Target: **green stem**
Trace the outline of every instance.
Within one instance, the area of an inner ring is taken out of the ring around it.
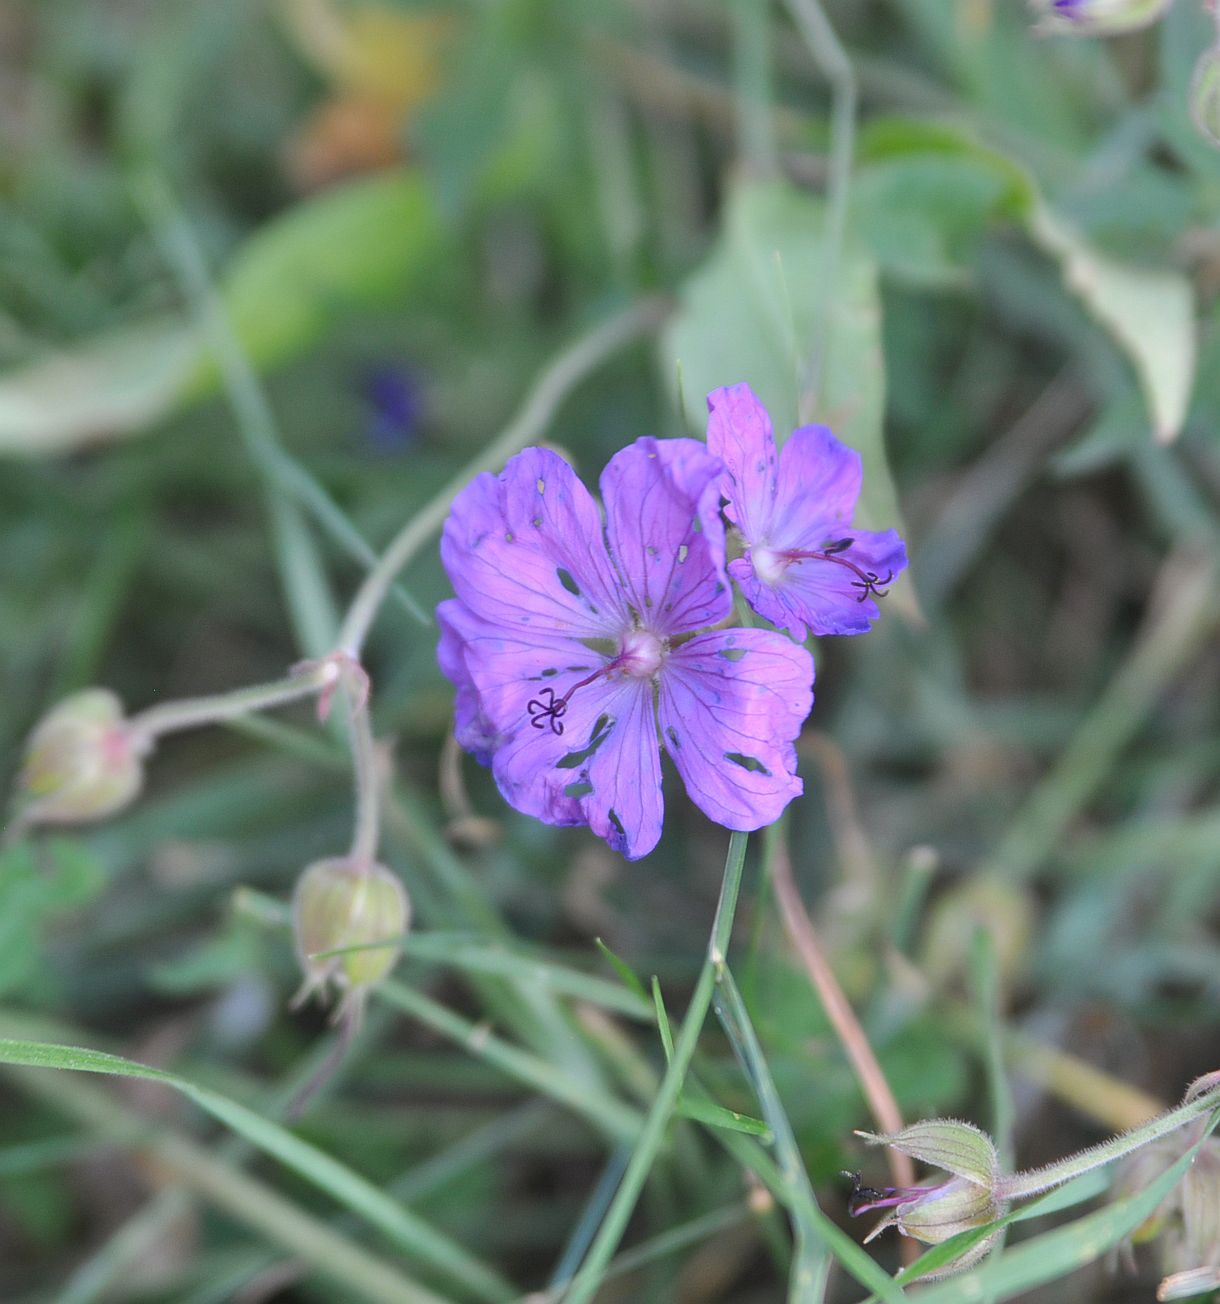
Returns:
[[[778,155],[774,135],[771,106],[773,98],[770,59],[770,5],[763,0],[734,0],[729,9],[733,31],[732,56],[738,151],[759,176],[774,177],[779,173]]]
[[[348,610],[337,641],[340,649],[359,661],[367,635],[394,579],[431,537],[440,530],[456,495],[480,472],[496,468],[531,441],[542,437],[559,407],[576,385],[621,348],[660,324],[666,308],[662,300],[648,298],[606,322],[560,353],[542,374],[516,416],[502,432],[405,525],[365,577]]]
[[[362,688],[349,677],[344,688],[348,711],[349,741],[352,755],[355,799],[355,813],[351,853],[351,861],[367,870],[376,858],[380,831],[380,788],[375,741],[372,731],[366,686]]]
[[[748,834],[734,831],[730,839],[719,900],[705,958],[683,1024],[667,1068],[617,1192],[585,1260],[565,1296],[565,1304],[587,1304],[597,1290],[620,1241],[656,1157],[688,1071],[723,967],[742,879]]]
[[[339,674],[338,666],[328,661],[313,662],[298,673],[291,674],[285,679],[212,696],[182,700],[146,709],[128,720],[128,729],[151,742],[161,735],[203,725],[227,721],[314,695],[335,682]]]
[[[996,1188],[996,1198],[1002,1202],[1027,1198],[1045,1192],[1089,1171],[1105,1165],[1173,1132],[1190,1122],[1208,1114],[1220,1105],[1220,1084],[1210,1088],[1175,1109],[1161,1115],[1144,1125],[1093,1147],[1041,1168],[1021,1172],[1000,1180]]]

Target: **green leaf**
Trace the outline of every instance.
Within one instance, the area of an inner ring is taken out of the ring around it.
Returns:
[[[675,1114],[693,1121],[715,1127],[768,1139],[772,1136],[769,1127],[762,1121],[701,1099],[684,1097],[676,1105]]]
[[[630,967],[599,937],[594,939],[596,947],[620,978],[628,989],[645,1002],[650,1002],[650,997],[642,982]]]
[[[0,453],[53,455],[136,432],[165,414],[177,401],[193,361],[199,357],[203,347],[196,333],[178,318],[165,317],[134,327],[105,334],[0,376]]]
[[[109,1054],[84,1048],[21,1040],[0,1039],[0,1064],[96,1073],[135,1078],[165,1084],[187,1096],[205,1111],[373,1225],[410,1256],[464,1285],[473,1296],[486,1301],[508,1300],[516,1294],[511,1287],[447,1237],[383,1193],[369,1181],[304,1140],[239,1103],[177,1075]]]
[[[662,339],[662,370],[667,377],[676,377],[680,365],[685,393],[682,407],[700,435],[707,419],[702,397],[716,387],[746,380],[769,410],[779,442],[801,421],[822,420],[863,456],[864,485],[856,516],[857,524],[870,530],[902,526],[883,440],[885,389],[877,267],[872,257],[852,238],[838,254],[833,286],[824,285],[826,213],[822,202],[782,182],[739,184],[727,199],[722,235],[704,266],[683,287],[680,306]],[[814,393],[811,363],[818,350],[824,350],[819,387]],[[909,588],[900,587],[894,594],[910,603]]]
[[[351,309],[399,301],[435,257],[442,230],[427,186],[419,176],[402,170],[385,172],[331,189],[292,208],[256,232],[240,248],[221,278],[220,295],[232,329],[247,359],[260,370],[301,353],[322,336],[340,314]],[[216,382],[211,362],[203,363],[193,382],[208,392]]]
[[[1135,267],[1101,252],[1047,206],[1031,174],[1019,164],[957,128],[938,123],[884,119],[863,134],[859,151],[862,162],[855,201],[862,231],[890,271],[896,267],[929,281],[946,269],[937,262],[969,236],[969,223],[1003,215],[1021,222],[1031,239],[1060,264],[1067,288],[1080,299],[1131,360],[1151,417],[1154,436],[1163,443],[1173,440],[1183,427],[1196,371],[1197,341],[1190,279],[1175,270]],[[950,165],[954,171],[940,174],[945,196],[935,195],[936,171]],[[993,191],[990,210],[980,202],[988,196],[982,178],[989,177]]]
[[[1035,240],[1060,261],[1066,285],[1078,296],[1127,353],[1135,369],[1153,424],[1153,435],[1160,443],[1174,440],[1183,426],[1194,380],[1197,346],[1191,281],[1176,271],[1139,268],[1118,262],[1089,245],[1081,235],[1044,205],[1038,206],[1029,227]]]

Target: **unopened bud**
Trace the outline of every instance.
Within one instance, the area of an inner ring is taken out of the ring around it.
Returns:
[[[401,954],[401,941],[409,926],[410,902],[399,878],[381,864],[361,866],[341,856],[316,862],[308,867],[296,885],[293,904],[294,931],[298,956],[306,978],[295,1002],[300,1003],[316,990],[324,993],[331,982],[344,994],[337,1013],[358,1014],[367,991],[390,972]]]
[[[888,1146],[902,1153],[981,1186],[993,1187],[998,1178],[998,1156],[991,1138],[972,1124],[957,1120],[933,1119],[914,1123],[897,1133],[887,1134],[857,1133],[871,1144]]]
[[[1220,146],[1220,45],[1204,53],[1196,65],[1190,89],[1190,109],[1193,120],[1200,133],[1212,144]]]
[[[927,1244],[939,1244],[960,1233],[986,1226],[1004,1214],[1007,1205],[998,1197],[999,1170],[997,1153],[990,1138],[971,1124],[952,1120],[926,1120],[887,1136],[858,1132],[873,1145],[886,1145],[953,1174],[948,1181],[915,1187],[874,1189],[860,1186],[858,1174],[851,1174],[855,1185],[849,1210],[854,1215],[881,1208],[890,1211],[865,1239],[870,1240],[891,1226]],[[959,1271],[982,1259],[994,1242],[995,1234],[988,1235],[966,1249],[936,1276]]]
[[[1032,7],[1038,16],[1038,28],[1051,33],[1070,33],[1089,36],[1109,36],[1137,30],[1152,24],[1165,14],[1173,0],[1031,0]]]
[[[19,781],[19,819],[26,824],[72,824],[100,819],[122,808],[135,798],[143,783],[142,758],[148,750],[148,740],[128,727],[119,698],[107,689],[93,688],[78,692],[60,702],[38,723],[28,741]]]

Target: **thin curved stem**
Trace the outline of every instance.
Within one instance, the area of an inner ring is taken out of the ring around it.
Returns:
[[[366,690],[349,678],[344,688],[348,711],[349,743],[352,753],[355,799],[355,816],[350,860],[367,873],[376,857],[380,830],[380,778]]]
[[[609,1263],[616,1250],[664,1138],[664,1133],[684,1082],[724,964],[742,878],[748,833],[733,831],[730,840],[720,894],[706,955],[669,1063],[612,1203],[583,1263],[563,1298],[566,1304],[588,1304],[599,1287]]]
[[[477,473],[499,467],[508,457],[544,434],[560,405],[577,384],[620,349],[661,323],[668,307],[664,300],[654,298],[641,301],[603,324],[560,353],[542,374],[510,424],[402,528],[364,579],[347,612],[337,641],[340,650],[358,661],[370,629],[396,576],[442,526],[456,495]]]
[[[216,695],[170,702],[139,712],[128,721],[128,730],[151,741],[163,734],[235,719],[242,716],[280,706],[319,693],[336,682],[340,672],[335,664],[324,660],[311,663],[282,680]]]

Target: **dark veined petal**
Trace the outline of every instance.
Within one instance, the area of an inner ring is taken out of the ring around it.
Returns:
[[[848,533],[862,482],[862,461],[859,453],[838,440],[827,427],[815,425],[797,428],[785,443],[780,454],[777,501],[770,529],[763,541],[777,549],[817,549],[827,540]]]
[[[803,786],[796,774],[795,739],[812,706],[813,661],[808,652],[773,630],[731,629],[701,634],[672,652],[660,676],[659,707],[662,741],[678,769],[691,799],[713,820],[729,828],[751,831],[772,823]]]
[[[500,477],[484,472],[459,494],[443,530],[441,556],[458,597],[475,615],[503,627],[534,629],[585,638],[605,636],[621,629],[628,618],[617,578],[606,551],[600,510],[571,467],[552,451],[530,447],[510,460]]]
[[[609,675],[576,692],[562,720],[563,736],[522,728],[495,753],[492,770],[503,796],[516,808],[553,824],[587,823],[591,830],[628,858],[637,859],[653,849],[660,837],[663,809],[659,755],[651,683],[631,676]]]
[[[646,436],[612,457],[600,481],[606,509],[608,542],[628,600],[644,626],[663,635],[694,630],[722,621],[733,607],[725,570],[724,531],[719,516],[720,465],[697,440],[685,439],[657,440]]]
[[[721,489],[727,501],[726,514],[749,541],[767,539],[773,521],[779,484],[776,447],[769,415],[748,384],[741,383],[713,390],[707,397],[709,412],[707,439],[709,451],[724,463],[727,473]]]

